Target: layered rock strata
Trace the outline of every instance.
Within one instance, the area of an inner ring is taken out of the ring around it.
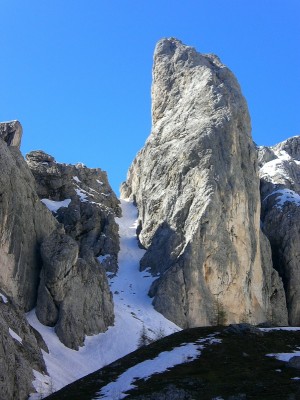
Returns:
[[[263,230],[269,239],[272,247],[273,262],[284,282],[290,324],[299,326],[300,322],[300,237],[299,229],[300,217],[300,137],[298,136],[289,139],[272,147],[265,147],[263,146],[258,148],[258,155],[260,167],[261,184],[262,216]]]
[[[152,132],[144,147],[138,154],[129,170],[127,180],[122,186],[122,196],[131,198],[136,202],[139,213],[139,241],[147,250],[141,262],[141,269],[150,268],[153,274],[158,276],[150,291],[155,308],[171,320],[183,327],[215,324],[221,309],[228,323],[243,321],[257,323],[272,319],[279,323],[286,323],[286,313],[282,283],[272,265],[269,244],[260,229],[260,202],[257,158],[251,135],[250,120],[246,103],[236,79],[227,67],[216,56],[199,54],[191,47],[185,46],[175,38],[161,40],[157,45],[154,57],[152,94]],[[276,309],[279,300],[284,300],[281,309]]]

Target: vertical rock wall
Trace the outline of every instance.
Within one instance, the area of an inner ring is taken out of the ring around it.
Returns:
[[[13,144],[20,145],[21,135],[21,128],[19,122],[0,124],[1,137],[0,142],[0,227],[0,288],[20,307],[26,311],[30,310],[35,306],[41,265],[41,260],[39,254],[39,248],[44,238],[48,236],[56,227],[57,223],[51,214],[41,203],[35,191],[35,181],[22,156],[18,147]]]
[[[158,278],[150,290],[156,309],[182,327],[214,324],[218,318],[218,310],[223,309],[228,322],[245,321],[255,323],[266,321],[273,315],[271,298],[275,292],[282,295],[283,291],[281,282],[272,266],[269,246],[260,230],[260,206],[259,183],[257,172],[257,158],[251,136],[250,120],[246,104],[237,81],[227,67],[214,55],[202,55],[174,38],[162,40],[157,44],[154,57],[152,97],[152,133],[130,168],[126,182],[122,185],[122,197],[130,197],[136,202],[139,212],[139,239],[147,251],[141,262],[142,269],[149,267]],[[286,323],[286,312],[284,308],[276,317],[279,323]]]

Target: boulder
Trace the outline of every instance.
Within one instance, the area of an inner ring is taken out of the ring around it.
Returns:
[[[226,328],[224,329],[222,333],[225,334],[230,334],[241,335],[250,334],[258,336],[263,336],[264,334],[260,329],[254,326],[247,323],[241,323],[239,324],[231,324]]]
[[[147,251],[141,262],[141,269],[151,268],[152,273],[158,277],[150,290],[155,308],[169,319],[182,327],[188,327],[214,324],[217,318],[216,313],[217,305],[222,305],[228,323],[246,321],[255,324],[269,319],[273,312],[271,298],[274,292],[283,294],[283,286],[272,266],[269,244],[260,230],[260,201],[257,157],[251,134],[250,120],[246,103],[236,79],[229,69],[214,55],[197,53],[195,49],[185,45],[175,38],[158,41],[154,56],[152,95],[152,133],[130,167],[127,178],[121,189],[122,197],[132,199],[137,204],[139,215],[139,241]],[[278,323],[286,324],[286,310],[283,305]]]

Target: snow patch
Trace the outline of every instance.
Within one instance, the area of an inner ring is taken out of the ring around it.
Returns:
[[[296,351],[292,353],[272,353],[266,354],[266,356],[275,358],[281,361],[283,361],[288,362],[292,357],[296,356],[300,356],[300,352],[296,352]]]
[[[81,202],[88,202],[86,191],[85,191],[82,189],[75,189],[76,194],[79,196]]]
[[[275,198],[276,203],[276,207],[282,210],[283,206],[288,202],[288,203],[292,203],[298,206],[300,206],[300,195],[295,192],[295,191],[288,189],[281,189],[273,192],[266,197],[263,201],[267,200],[270,196],[276,195],[276,200]]]
[[[55,214],[58,210],[59,209],[63,207],[68,207],[71,201],[71,199],[66,199],[62,201],[56,201],[48,199],[41,199],[41,201],[51,212],[55,212]]]
[[[36,393],[31,393],[28,400],[40,400],[40,399],[48,396],[54,392],[55,391],[55,387],[53,385],[51,378],[47,375],[45,375],[33,369],[33,373],[35,378],[33,382],[32,383],[36,391]]]
[[[140,379],[148,380],[153,374],[162,373],[175,366],[184,363],[193,361],[200,356],[201,350],[205,347],[204,344],[200,345],[199,343],[203,343],[207,342],[211,344],[216,340],[213,337],[208,339],[201,339],[195,343],[182,344],[181,346],[175,348],[170,351],[164,351],[154,358],[137,364],[120,375],[117,380],[110,383],[102,388],[96,400],[101,399],[113,399],[116,394],[118,394],[118,398],[122,399],[128,396],[126,392],[135,388],[134,382]]]
[[[260,170],[260,176],[262,177],[266,177],[270,178],[271,182],[275,184],[277,183],[277,179],[280,175],[284,178],[288,180],[289,180],[289,176],[288,173],[284,167],[284,163],[287,161],[279,158],[268,162],[265,164],[263,166]]]
[[[100,185],[104,185],[104,183],[102,181],[96,180],[98,184],[99,183]]]
[[[1,293],[0,292],[0,296],[2,300],[4,303],[8,303],[8,300],[6,296]]]
[[[112,256],[109,254],[105,254],[107,255],[102,255],[96,258],[101,262],[101,263],[110,258]]]
[[[278,327],[262,328],[258,328],[262,331],[267,332],[275,330],[279,330],[292,331],[296,331],[300,330],[300,327],[293,327],[289,326],[287,327]]]
[[[22,340],[20,336],[14,331],[10,328],[9,329],[9,333],[11,336],[12,337],[16,340],[21,344],[22,344]]]
[[[81,180],[76,176],[74,176],[73,179],[75,181],[78,183],[81,183]]]

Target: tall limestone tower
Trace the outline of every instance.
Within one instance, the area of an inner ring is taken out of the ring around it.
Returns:
[[[129,170],[127,180],[122,187],[122,196],[131,198],[136,202],[139,214],[139,240],[147,250],[141,262],[141,269],[149,268],[157,278],[149,291],[156,309],[181,327],[187,327],[219,323],[220,314],[228,323],[244,321],[258,323],[268,320],[281,324],[287,323],[286,308],[282,283],[272,265],[269,243],[260,230],[260,200],[256,153],[251,134],[251,126],[247,105],[236,79],[229,69],[214,54],[202,55],[175,38],[159,40],[154,56],[152,95],[152,132],[143,148],[138,154]]]

